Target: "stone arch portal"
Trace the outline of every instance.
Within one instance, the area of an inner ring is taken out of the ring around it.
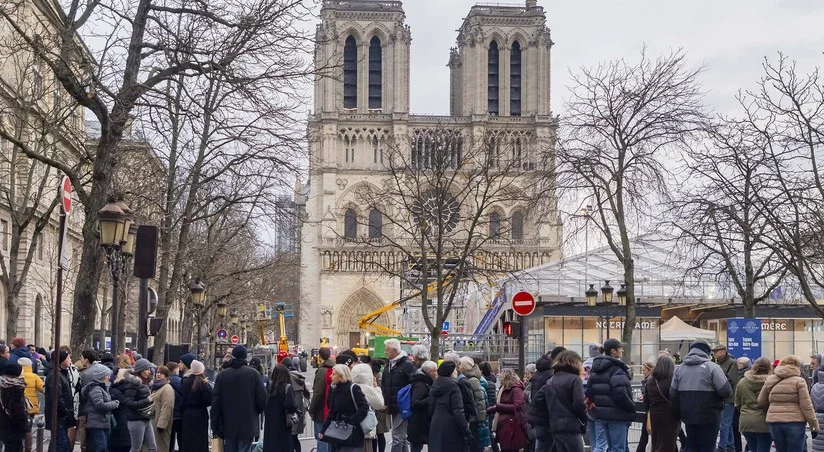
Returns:
[[[358,320],[364,315],[385,306],[385,305],[375,293],[366,288],[362,288],[353,293],[343,304],[338,311],[336,330],[336,344],[340,347],[349,348],[356,347],[359,342],[362,348],[366,348],[366,344],[362,343],[363,333],[358,326]],[[389,327],[385,313],[375,323]]]

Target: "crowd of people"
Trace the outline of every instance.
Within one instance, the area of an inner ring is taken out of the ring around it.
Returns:
[[[653,361],[644,363],[640,408],[633,394],[631,370],[623,359],[623,345],[615,338],[591,347],[588,359],[558,346],[528,366],[522,379],[512,368],[495,373],[490,363],[447,352],[439,364],[430,359],[426,346],[416,344],[407,356],[396,339],[385,341],[386,360],[374,360],[345,349],[333,358],[331,348],[322,348],[311,391],[296,362],[289,357],[268,371],[241,346],[232,347],[213,383],[207,380],[205,365],[190,354],[158,367],[131,350],[117,356],[84,349],[76,361],[69,346],[49,353],[17,337],[8,345],[0,340],[0,438],[5,452],[32,451],[32,419],[57,405],[57,424],[44,417],[59,452],[70,452],[78,443],[83,451],[111,452],[202,452],[219,447],[228,452],[301,452],[299,437],[311,419],[320,452],[420,452],[425,446],[432,452],[480,452],[488,448],[495,452],[582,452],[586,441],[594,452],[628,452],[628,431],[641,412],[647,413],[637,451],[671,452],[679,450],[693,452],[792,452],[807,450],[807,426],[812,434],[812,452],[824,452],[824,438],[818,438],[819,423],[824,421],[824,369],[820,355],[811,356],[811,377],[802,376],[802,359],[793,355],[771,363],[767,358],[735,360],[723,345],[713,346],[696,340],[680,364],[665,350]],[[53,366],[58,366],[57,392],[52,393]],[[46,398],[42,410],[38,399],[41,394]]]

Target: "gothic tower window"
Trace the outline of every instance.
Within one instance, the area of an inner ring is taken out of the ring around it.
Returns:
[[[488,113],[491,115],[499,115],[499,51],[497,42],[493,40],[490,44],[488,51]]]
[[[524,231],[523,227],[524,219],[523,213],[519,212],[515,212],[512,217],[511,221],[512,225],[512,240],[523,240],[524,235]]]
[[[357,45],[354,37],[350,36],[345,40],[344,51],[344,62],[343,66],[344,76],[344,96],[343,100],[345,109],[352,109],[357,108]]]
[[[500,235],[501,225],[501,217],[499,213],[494,212],[489,215],[489,230],[490,228],[489,234],[490,238],[496,238]]]
[[[382,109],[382,48],[380,39],[376,36],[371,39],[369,49],[369,99],[368,101],[369,109]]]
[[[519,42],[515,41],[512,45],[510,59],[510,116],[521,116],[521,48]]]
[[[347,209],[344,216],[344,238],[352,240],[357,238],[357,217],[356,212],[352,209]]]
[[[372,210],[369,214],[369,239],[377,239],[381,238],[382,234],[382,215],[380,211],[376,210]]]

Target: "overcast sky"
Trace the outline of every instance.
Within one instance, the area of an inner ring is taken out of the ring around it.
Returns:
[[[798,62],[801,69],[807,71],[824,61],[824,0],[795,0],[701,1],[677,2],[654,0],[555,1],[537,0],[545,9],[555,45],[552,49],[552,108],[555,114],[563,114],[563,101],[567,96],[570,69],[595,65],[598,61],[621,58],[637,61],[640,48],[646,43],[652,56],[677,47],[686,49],[691,64],[708,66],[701,79],[708,93],[707,101],[716,112],[734,112],[734,95],[738,89],[752,87],[760,75],[763,56],[774,58],[779,50]],[[413,113],[448,114],[449,92],[447,61],[450,47],[455,45],[456,32],[471,6],[479,2],[472,0],[405,0],[404,7],[413,38],[411,60],[411,108]],[[511,0],[507,3],[523,3],[517,0]]]

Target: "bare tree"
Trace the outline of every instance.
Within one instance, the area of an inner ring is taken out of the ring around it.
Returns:
[[[64,2],[37,2],[31,7],[41,9],[33,15],[26,1],[0,9],[0,19],[43,63],[78,105],[90,111],[101,125],[101,135],[93,152],[91,186],[84,186],[82,178],[69,164],[26,147],[20,148],[27,156],[59,169],[71,178],[77,195],[84,208],[86,220],[83,230],[82,268],[75,289],[72,328],[72,346],[78,348],[88,345],[95,319],[95,300],[104,261],[99,245],[95,224],[96,214],[105,204],[112,190],[113,179],[118,160],[118,148],[133,109],[148,92],[181,75],[185,77],[217,73],[233,74],[233,64],[252,49],[269,46],[282,37],[283,23],[277,14],[302,6],[301,0],[223,0],[206,2],[139,0],[132,4],[110,3],[96,1],[68,0]],[[257,65],[272,70],[276,66],[271,59],[260,57],[249,62],[249,67]],[[102,46],[89,48],[82,40],[83,34]],[[101,36],[94,33],[102,27],[108,30]],[[290,68],[280,66],[288,77]]]
[[[823,319],[824,309],[818,304],[824,285],[824,185],[821,172],[822,150],[824,143],[824,83],[817,67],[807,74],[800,74],[795,64],[780,52],[775,62],[765,58],[763,65],[764,73],[755,90],[746,92],[740,100],[743,112],[743,119],[763,143],[773,181],[769,189],[758,193],[757,201],[761,214],[769,224],[769,233],[760,235],[761,242],[773,251],[779,262],[793,276],[802,296]]]
[[[785,268],[776,257],[776,252],[765,244],[765,237],[774,232],[760,201],[774,190],[776,181],[764,138],[749,123],[730,118],[719,118],[718,123],[709,128],[709,143],[688,153],[682,182],[673,206],[674,225],[681,231],[681,237],[690,260],[686,273],[701,279],[711,277],[723,285],[731,285],[743,303],[745,316],[754,318],[756,304],[770,297],[771,293],[784,282]]]
[[[564,102],[567,115],[562,121],[557,155],[559,191],[565,197],[590,198],[595,211],[592,222],[603,235],[609,247],[623,267],[627,301],[622,341],[630,348],[636,319],[635,266],[631,238],[654,224],[656,209],[661,209],[660,202],[668,200],[670,190],[668,184],[669,171],[663,162],[668,153],[679,151],[700,131],[705,117],[698,77],[702,69],[690,69],[683,51],[675,51],[651,60],[643,49],[639,62],[628,62],[622,59],[603,63],[594,68],[581,68],[573,77],[570,97]]]
[[[415,129],[410,136],[396,136],[368,143],[374,147],[375,161],[383,163],[382,184],[363,184],[355,193],[353,202],[366,210],[360,218],[352,208],[343,211],[343,230],[333,232],[346,242],[353,242],[376,252],[366,254],[362,270],[376,272],[399,280],[420,300],[422,316],[429,336],[431,356],[438,356],[440,333],[462,290],[471,281],[491,282],[519,268],[505,257],[515,244],[523,240],[524,217],[514,222],[502,214],[504,207],[519,206],[521,214],[531,211],[530,221],[536,222],[540,215],[535,209],[540,198],[536,182],[541,179],[544,160],[530,151],[536,148],[534,137],[497,131],[489,131],[472,136],[462,127],[448,122],[431,127]],[[334,270],[338,267],[333,261],[329,269]]]

